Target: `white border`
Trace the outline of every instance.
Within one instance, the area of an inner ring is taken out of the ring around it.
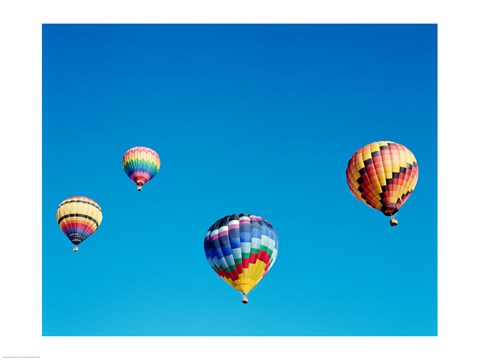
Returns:
[[[146,1],[142,0],[130,1],[2,1],[0,7],[0,126],[2,163],[1,177],[0,289],[0,356],[38,356],[42,359],[134,359],[207,358],[226,355],[229,359],[263,359],[283,356],[307,359],[429,359],[444,358],[467,359],[480,358],[480,350],[477,346],[480,300],[477,288],[479,284],[479,237],[472,208],[477,198],[478,166],[476,162],[478,151],[475,147],[479,131],[473,127],[480,119],[477,105],[480,93],[478,89],[479,79],[478,13],[473,1],[458,0],[449,5],[440,5],[438,1],[334,1],[327,5],[325,1],[227,1]],[[438,23],[439,30],[439,337],[261,337],[257,338],[213,337],[41,337],[41,27],[41,23]]]

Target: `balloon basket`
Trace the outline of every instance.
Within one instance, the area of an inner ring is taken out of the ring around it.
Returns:
[[[142,191],[142,186],[138,186],[137,189],[137,191]]]
[[[75,245],[73,248],[73,252],[78,252],[78,246]]]
[[[248,299],[246,295],[244,293],[242,296],[242,303],[246,304],[248,303]]]
[[[397,226],[398,224],[398,220],[393,217],[391,217],[390,220],[390,225],[393,226]]]

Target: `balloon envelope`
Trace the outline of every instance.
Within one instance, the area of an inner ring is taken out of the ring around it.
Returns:
[[[234,288],[245,295],[254,288],[270,269],[276,260],[278,251],[278,238],[275,230],[269,222],[259,216],[243,214],[236,214],[220,219],[210,226],[204,240],[204,248],[206,257],[213,270],[225,281]]]
[[[401,144],[389,141],[379,141],[366,145],[357,151],[350,159],[347,166],[346,173],[347,182],[351,192],[358,199],[367,205],[382,212],[385,216],[391,216],[395,214],[407,200],[411,195],[416,185],[418,178],[418,165],[415,157],[411,151]]]
[[[141,190],[143,185],[152,179],[158,172],[160,168],[160,159],[157,153],[153,150],[146,147],[139,146],[130,149],[125,153],[122,159],[122,166],[125,172],[130,179],[137,184],[139,192]]]
[[[74,196],[66,199],[60,204],[57,210],[56,217],[58,223],[61,229],[68,238],[75,246],[74,251],[77,246],[97,230],[101,223],[103,218],[102,211],[99,205],[92,199],[82,196]]]

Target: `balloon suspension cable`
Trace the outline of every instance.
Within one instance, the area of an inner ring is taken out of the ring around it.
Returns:
[[[392,215],[390,218],[390,225],[393,226],[397,226],[398,224],[398,220]]]
[[[74,245],[73,250],[73,252],[78,252],[78,246],[76,245]]]
[[[248,303],[248,299],[245,293],[242,293],[242,303],[246,304]]]

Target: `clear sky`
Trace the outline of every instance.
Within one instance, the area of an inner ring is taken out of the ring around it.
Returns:
[[[431,25],[43,25],[43,175],[42,326],[44,335],[437,335],[437,26]],[[210,225],[223,216],[243,212],[264,217],[277,229],[280,250],[275,265],[249,296],[249,305],[242,305],[239,294],[212,271],[203,253],[203,239]],[[363,145],[378,140],[391,140],[409,147],[419,162],[419,181],[414,192],[398,214],[399,226],[391,228],[387,217],[356,200],[346,185],[345,169],[350,156]],[[56,224],[55,212],[62,199],[79,195],[91,197],[102,207],[104,219],[99,229],[72,254],[72,245]],[[124,151],[139,144],[156,150],[162,162],[158,175],[139,192],[120,167]]]

